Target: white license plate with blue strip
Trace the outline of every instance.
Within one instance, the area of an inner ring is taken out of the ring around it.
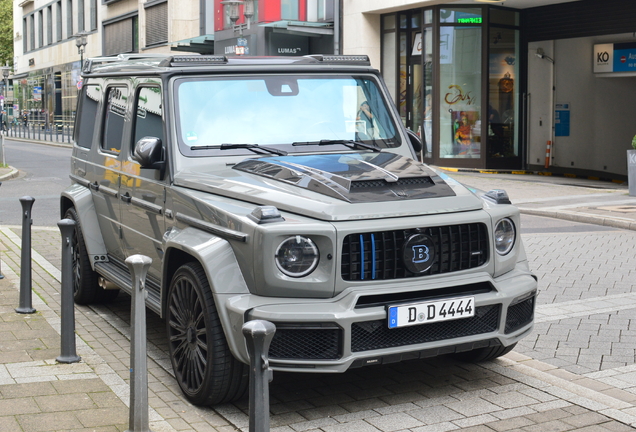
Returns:
[[[458,319],[474,317],[474,297],[464,297],[460,298],[392,306],[388,307],[388,328],[396,328]]]

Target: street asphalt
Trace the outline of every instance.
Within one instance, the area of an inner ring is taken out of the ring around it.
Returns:
[[[636,428],[636,364],[632,353],[611,369],[596,368],[591,359],[586,369],[540,356],[542,337],[564,338],[564,328],[541,326],[547,323],[571,325],[571,321],[605,311],[636,309],[635,271],[627,268],[621,276],[623,292],[565,299],[548,284],[536,311],[537,335],[529,337],[526,345],[493,362],[470,366],[444,359],[359,369],[342,375],[274,374],[271,396],[271,430],[276,432],[441,431],[460,430],[474,432],[519,430],[528,432],[557,431],[630,431]],[[113,306],[75,307],[77,353],[82,361],[70,364],[55,362],[60,353],[60,235],[57,227],[32,226],[32,268],[33,314],[18,314],[21,265],[21,229],[17,226],[0,226],[0,351],[0,431],[40,432],[51,431],[123,431],[129,429],[130,298],[122,294]],[[447,169],[446,173],[459,181],[480,190],[504,189],[523,213],[618,228],[611,235],[627,238],[626,250],[633,264],[636,223],[636,198],[628,195],[627,184],[547,175],[472,172]],[[163,321],[149,313],[148,336],[149,427],[154,431],[248,431],[247,400],[210,408],[195,407],[185,401],[173,377],[166,352]],[[11,168],[0,168],[0,181],[10,181],[17,173]],[[547,255],[536,259],[540,274],[542,260],[558,259]],[[632,331],[631,320],[615,326]]]

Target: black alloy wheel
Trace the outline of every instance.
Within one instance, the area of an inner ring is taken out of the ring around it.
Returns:
[[[175,376],[182,391],[189,401],[196,405],[211,405],[233,401],[243,396],[247,388],[248,380],[248,367],[234,358],[226,341],[222,326],[215,306],[213,296],[204,271],[199,263],[191,262],[180,267],[174,275],[168,292],[166,320],[170,355]]]

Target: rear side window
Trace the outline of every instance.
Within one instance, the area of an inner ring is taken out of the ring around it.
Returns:
[[[136,113],[134,139],[131,148],[131,153],[140,138],[149,137],[159,138],[163,141],[162,105],[161,94],[161,89],[158,87],[142,87],[138,92],[136,100]]]
[[[126,106],[128,99],[128,87],[109,87],[107,91],[107,103],[105,112],[103,133],[101,145],[103,150],[118,153],[121,151],[125,120]]]
[[[101,99],[101,88],[97,85],[86,85],[83,89],[81,99],[81,105],[79,111],[80,114],[77,119],[77,124],[75,129],[77,132],[75,139],[78,146],[87,148],[91,148],[96,127],[98,107]]]

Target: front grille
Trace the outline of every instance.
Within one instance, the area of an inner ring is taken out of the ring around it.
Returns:
[[[476,307],[474,317],[434,323],[418,325],[393,329],[389,329],[386,320],[373,321],[356,323],[352,324],[352,352],[356,352],[380,349],[452,339],[467,336],[489,333],[497,330],[500,318],[501,304]]]
[[[269,349],[269,357],[273,359],[298,359],[331,360],[340,358],[342,355],[342,329],[334,325],[322,326],[318,324],[314,326],[293,327],[282,324],[276,324],[277,328]]]
[[[341,261],[341,274],[343,279],[349,281],[397,279],[426,275],[432,275],[452,272],[479,267],[487,262],[489,255],[489,248],[488,231],[486,225],[482,223],[465,224],[415,229],[353,234],[347,235],[344,240]],[[402,257],[404,244],[411,234],[424,233],[433,240],[435,256],[434,262],[430,269],[420,274],[411,273],[405,266]]]
[[[509,307],[506,320],[505,333],[508,334],[517,330],[530,323],[534,318],[534,314],[535,296],[532,297],[513,305]]]

